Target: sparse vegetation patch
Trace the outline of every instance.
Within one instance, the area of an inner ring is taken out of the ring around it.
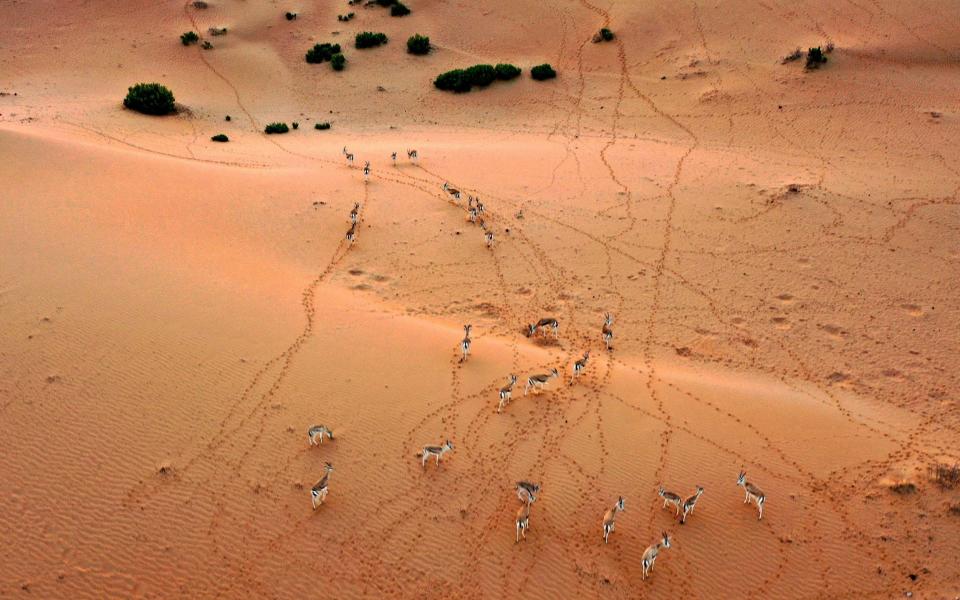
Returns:
[[[428,54],[431,48],[429,37],[418,34],[415,34],[407,39],[407,50],[409,54],[422,55]]]
[[[355,47],[361,49],[375,47],[385,44],[388,40],[387,36],[383,33],[366,32],[362,32],[355,35]]]
[[[307,63],[316,64],[328,61],[331,61],[333,56],[341,52],[341,48],[339,44],[322,43],[324,44],[317,44],[306,52],[305,58]]]
[[[331,124],[328,122],[319,122],[315,124],[315,129],[318,130],[327,130],[331,128]]]
[[[345,22],[349,21],[353,19],[355,15],[355,13],[351,12],[345,15],[338,15],[338,21]]]
[[[519,68],[509,64],[499,64],[495,67],[488,64],[478,64],[465,69],[457,69],[443,73],[435,79],[434,84],[438,89],[460,93],[471,91],[473,86],[485,87],[497,80],[509,80],[518,76],[521,72]]]
[[[613,40],[615,36],[611,30],[607,28],[602,28],[593,36],[592,41],[593,43],[608,42]]]
[[[409,8],[401,2],[397,1],[390,8],[391,12],[391,16],[396,17],[406,16],[411,12]]]
[[[805,68],[809,70],[816,69],[827,62],[827,58],[820,46],[809,48],[807,54]]]
[[[531,68],[531,75],[533,79],[540,81],[554,78],[558,75],[548,62]]]
[[[517,77],[521,74],[521,69],[511,64],[500,63],[495,66],[496,75],[498,79],[504,81],[511,80]]]
[[[197,33],[192,31],[183,33],[180,37],[181,42],[184,46],[188,46],[195,43],[199,41],[199,37]]]
[[[346,59],[342,53],[336,53],[331,58],[331,64],[332,68],[336,71],[341,71],[345,68]]]
[[[288,132],[289,128],[286,123],[280,122],[269,123],[265,128],[265,133],[270,134],[284,134]]]
[[[150,115],[165,115],[175,112],[175,99],[173,93],[166,87],[158,83],[139,83],[127,89],[128,93],[123,103],[126,108]]]

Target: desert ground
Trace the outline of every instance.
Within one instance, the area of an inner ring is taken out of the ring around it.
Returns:
[[[960,462],[960,296],[960,36],[960,4],[940,1],[517,1],[409,0],[410,16],[345,2],[225,0],[121,3],[11,0],[0,9],[0,597],[77,598],[572,598],[960,598],[960,487],[930,469]],[[450,69],[500,61],[521,66],[522,76],[459,95],[437,89],[433,78]],[[176,95],[177,114],[151,117],[122,107],[128,86],[160,82]],[[516,543],[517,480],[540,483],[525,539]],[[340,42],[348,62],[343,72],[304,61],[304,51],[319,42]],[[701,485],[705,491],[683,526],[657,493],[661,485],[685,498]],[[781,59],[795,49],[832,44],[827,63],[814,71]],[[740,471],[766,495],[762,520],[736,483]],[[672,539],[644,580],[641,556],[664,532]],[[559,335],[526,337],[524,327],[546,316],[559,320]],[[406,53],[405,40],[416,32],[429,36],[434,49],[423,57]],[[424,468],[416,454],[447,439],[455,449]],[[387,45],[360,50],[352,42],[359,31],[385,32]],[[605,545],[601,519],[621,496],[625,507]],[[310,489],[333,464],[325,503],[313,510]],[[523,394],[527,376],[558,372],[541,393]],[[468,194],[483,201],[485,230],[468,219]],[[498,413],[499,391],[511,373],[519,377],[510,402]],[[335,438],[311,447],[306,429],[321,423]],[[533,81],[529,67],[547,62],[558,72],[553,80]],[[182,46],[179,34],[193,30],[214,47]],[[355,202],[361,204],[356,240],[344,239]],[[285,135],[263,133],[273,121],[301,124]],[[613,316],[612,350],[601,339],[605,312]],[[470,355],[461,362],[464,324],[472,324]],[[590,360],[571,386],[573,364],[587,350]],[[610,42],[591,43],[602,26],[616,34]]]

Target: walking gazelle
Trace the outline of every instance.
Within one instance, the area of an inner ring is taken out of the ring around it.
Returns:
[[[527,384],[525,388],[524,395],[527,395],[528,392],[532,387],[536,393],[545,388],[551,379],[559,377],[559,373],[555,367],[549,374],[536,374],[528,377]]]
[[[418,154],[416,149],[408,149],[407,151],[408,159],[415,162],[418,158]]]
[[[353,153],[349,153],[347,150],[346,146],[344,146],[342,152],[343,154],[346,158],[349,163],[352,164],[354,160],[354,156]]]
[[[333,442],[334,436],[332,430],[323,425],[316,425],[308,428],[308,438],[310,445],[315,445],[322,444],[325,437]]]
[[[609,534],[615,530],[615,520],[617,513],[625,510],[624,499],[623,497],[619,497],[618,501],[611,509],[607,510],[604,515],[602,523],[604,544],[607,543]]]
[[[363,169],[363,173],[365,182],[368,181],[370,173],[370,162],[366,161]]]
[[[680,519],[680,525],[684,524],[687,516],[692,513],[699,498],[705,489],[701,486],[697,486],[697,491],[685,500],[682,507],[682,515]]]
[[[350,213],[349,217],[352,224],[356,224],[358,222],[359,218],[360,203],[356,203]]]
[[[397,152],[392,152],[391,155],[391,159],[394,166],[396,165],[397,156]]]
[[[499,398],[500,398],[497,412],[500,413],[504,407],[510,400],[512,396],[512,389],[518,380],[517,375],[511,374],[508,380],[508,384],[499,390]]]
[[[658,490],[658,495],[664,498],[663,508],[665,508],[669,505],[674,505],[676,508],[676,516],[679,516],[683,499],[677,494],[670,491],[666,491],[661,485]]]
[[[461,196],[461,192],[458,190],[449,186],[449,185],[446,181],[441,188],[455,200],[460,200]]]
[[[491,231],[486,231],[485,236],[486,244],[487,248],[492,248],[494,241],[494,233]],[[481,221],[481,227],[483,224]]]
[[[356,230],[357,224],[353,223],[349,229],[346,234],[346,238],[351,245],[355,242],[356,238]]]
[[[449,440],[446,440],[443,444],[438,446],[434,445],[430,445],[424,446],[422,452],[416,455],[422,458],[422,467],[425,468],[426,463],[429,459],[432,456],[436,458],[436,464],[439,468],[441,457],[446,453],[454,449],[453,443]]]
[[[331,463],[325,463],[325,473],[321,479],[311,488],[311,494],[312,508],[316,511],[317,506],[323,503],[328,493],[328,487],[330,475],[334,469]]]
[[[614,336],[613,331],[611,327],[613,323],[613,318],[609,313],[605,313],[604,317],[605,319],[604,323],[602,327],[602,338],[605,343],[608,350],[610,350],[612,342]]]
[[[530,337],[535,335],[538,330],[551,329],[557,338],[559,334],[559,323],[555,318],[549,317],[542,318],[535,324],[529,324],[527,328],[527,336]]]
[[[469,354],[472,342],[470,336],[472,325],[468,324],[464,325],[464,329],[465,335],[460,344],[462,355],[460,362],[464,362],[467,358]]]
[[[536,500],[541,487],[540,485],[523,480],[516,482],[516,489],[519,500],[528,504],[533,504]]]
[[[648,547],[644,552],[642,556],[642,579],[645,579],[652,569],[661,548],[670,548],[670,540],[669,536],[666,532],[662,532],[660,541]]]
[[[573,374],[571,380],[570,385],[573,385],[577,377],[582,373],[586,366],[589,358],[589,351],[584,351],[582,358],[576,361],[573,366]]]
[[[526,537],[526,532],[529,528],[529,520],[531,508],[531,503],[526,502],[518,509],[515,522],[516,528],[516,543],[519,543],[522,534],[524,541]]]
[[[737,484],[745,489],[745,498],[744,503],[748,503],[752,500],[756,503],[758,510],[758,520],[762,519],[763,507],[765,500],[765,495],[758,487],[751,483],[746,481],[745,476],[745,472],[741,471],[738,477]]]

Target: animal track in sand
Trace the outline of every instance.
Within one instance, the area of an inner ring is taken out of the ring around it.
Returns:
[[[907,314],[913,317],[919,317],[925,314],[921,307],[915,304],[906,303],[901,305],[900,308],[904,310]]]
[[[784,330],[788,330],[792,329],[792,325],[787,318],[783,317],[774,317],[770,320],[776,327],[777,329]]]
[[[789,305],[794,304],[795,300],[794,296],[788,293],[782,293],[775,298],[785,305]]]
[[[827,334],[830,338],[838,340],[843,340],[849,334],[840,327],[836,325],[829,324],[825,324],[818,327]]]

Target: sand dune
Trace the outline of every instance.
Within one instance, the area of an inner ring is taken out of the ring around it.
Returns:
[[[958,463],[957,371],[960,263],[956,7],[940,2],[760,3],[456,3],[422,0],[402,19],[375,7],[212,0],[204,11],[188,3],[15,3],[0,7],[0,316],[0,595],[51,597],[737,597],[960,598],[960,491],[930,479],[931,465]],[[504,60],[525,68],[523,77],[457,96],[433,89],[432,78],[446,69]],[[176,93],[180,114],[155,119],[122,108],[123,93],[138,81],[161,81]],[[526,541],[514,543],[518,479],[542,483]],[[441,188],[445,182],[482,200],[494,247]],[[302,60],[307,47],[325,41],[342,43],[349,63],[341,73]],[[696,511],[682,527],[657,494],[660,485],[685,496],[704,486]],[[789,51],[829,42],[835,45],[824,68],[807,74],[800,63],[779,64]],[[741,469],[767,495],[762,521],[735,482]],[[180,45],[180,33],[227,27],[210,50]],[[456,446],[440,465],[421,468],[416,452],[450,438]],[[663,530],[673,538],[644,582],[641,556]],[[328,461],[334,465],[327,502],[313,512],[309,492]],[[522,329],[545,315],[560,320],[560,338],[527,338]],[[415,31],[430,35],[435,51],[420,58],[404,53],[404,40]],[[363,29],[388,33],[386,47],[356,51],[351,37]],[[626,505],[606,546],[600,520],[620,495]],[[321,422],[334,428],[333,442],[309,448],[306,429]],[[526,376],[560,371],[543,393],[522,394]],[[512,401],[497,415],[497,391],[512,372],[520,376]],[[558,79],[536,83],[525,70],[544,61],[554,65]],[[270,121],[300,122],[300,128],[280,137],[261,133]],[[607,352],[600,334],[605,311],[614,315],[614,349]],[[354,202],[362,205],[357,241],[344,239]],[[459,362],[463,323],[473,324],[471,356]],[[585,373],[570,386],[572,363],[590,349]],[[589,43],[603,25],[617,33],[612,43]],[[357,157],[351,167],[340,154],[345,144]]]

